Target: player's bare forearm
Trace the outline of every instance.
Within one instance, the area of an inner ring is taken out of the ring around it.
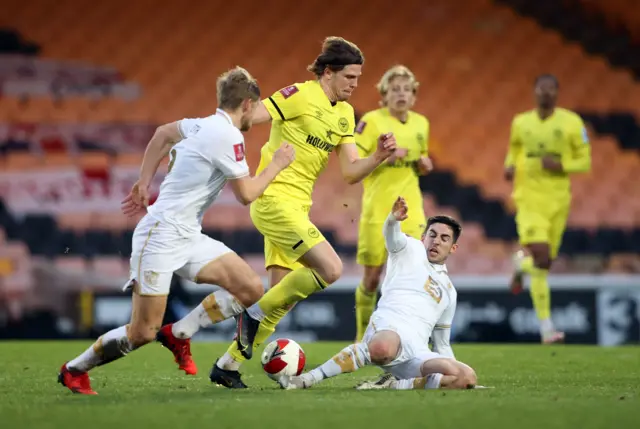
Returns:
[[[354,184],[361,181],[375,170],[378,166],[384,162],[384,158],[375,153],[368,157],[356,160],[348,164],[344,170],[343,168],[343,175],[348,184]]]
[[[233,192],[236,198],[241,204],[246,205],[250,204],[263,194],[271,182],[274,180],[281,170],[273,164],[270,164],[258,175],[254,177],[247,176],[229,181]]]
[[[229,180],[232,190],[238,201],[244,205],[247,205],[254,201],[263,194],[271,182],[276,178],[279,173],[290,165],[295,160],[295,151],[289,143],[283,142],[281,146],[275,153],[271,162],[260,174],[252,178],[248,175],[240,178]]]
[[[162,159],[168,155],[172,146],[182,139],[182,137],[178,129],[178,122],[172,122],[158,127],[146,148],[140,172],[139,183],[146,185],[150,184],[155,174]]]
[[[388,156],[384,156],[378,151],[365,158],[360,158],[355,144],[341,144],[337,148],[337,153],[339,158],[342,175],[347,183],[352,184],[358,183],[376,169],[379,165],[383,163]]]

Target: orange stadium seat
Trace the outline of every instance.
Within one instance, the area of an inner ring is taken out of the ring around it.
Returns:
[[[581,4],[594,13],[604,15],[610,25],[614,27],[622,27],[631,33],[636,41],[640,41],[640,11],[637,7],[637,2],[634,0],[579,0]]]
[[[377,107],[379,98],[373,87],[383,72],[397,62],[410,66],[422,84],[415,109],[429,117],[432,128],[432,145],[437,167],[454,171],[462,184],[479,184],[484,196],[503,200],[509,207],[511,186],[502,179],[502,166],[507,147],[512,116],[533,106],[532,84],[534,76],[545,71],[556,74],[561,82],[560,103],[568,108],[594,112],[627,111],[640,115],[640,86],[626,70],[611,68],[604,59],[588,55],[582,47],[490,0],[432,0],[428,2],[401,2],[403,13],[389,15],[384,0],[341,2],[342,14],[355,13],[361,18],[346,28],[320,0],[311,0],[297,5],[300,14],[314,15],[314,21],[293,19],[283,22],[282,10],[269,3],[255,3],[249,16],[243,8],[227,9],[225,18],[211,25],[211,17],[217,15],[223,2],[199,0],[189,7],[167,1],[160,9],[152,1],[126,2],[122,0],[92,4],[76,0],[62,0],[45,15],[35,3],[10,3],[3,8],[12,25],[43,47],[43,57],[75,59],[113,67],[143,87],[142,97],[132,103],[109,97],[95,104],[74,98],[59,105],[38,97],[23,105],[14,99],[0,99],[0,113],[23,122],[84,120],[98,122],[127,121],[150,121],[160,123],[210,114],[215,106],[215,75],[239,63],[258,77],[264,96],[289,83],[311,78],[304,68],[319,51],[319,42],[328,35],[338,34],[359,44],[367,59],[353,102],[361,113]],[[640,155],[621,151],[612,137],[592,134],[593,174],[574,179],[574,207],[569,220],[571,226],[593,228],[602,225],[629,228],[640,225],[640,205],[629,195],[639,195],[635,178],[640,167]],[[346,186],[333,159],[314,193],[313,217],[321,228],[333,228],[340,241],[353,242],[356,238],[361,186]],[[485,249],[483,259],[474,260],[465,270],[506,270],[505,260],[511,246],[488,242],[480,227],[466,224],[461,249]],[[251,225],[246,208],[219,208],[204,216],[207,228],[239,228]],[[268,127],[258,126],[247,135],[247,157],[252,168],[257,167],[260,147],[268,136]],[[639,8],[629,9],[629,2],[617,0],[608,2],[607,11],[636,20]],[[32,167],[38,163],[33,158],[10,155],[4,165],[13,170]],[[107,169],[112,162],[104,155],[80,156],[79,164]],[[115,163],[127,166],[140,160],[120,155]],[[371,23],[385,22],[385,32],[371,32]],[[424,207],[431,213],[439,209],[427,197]],[[240,23],[253,29],[250,33],[236,33]],[[69,24],[69,9],[82,18]],[[150,8],[154,10],[154,19],[145,19]],[[221,38],[219,34],[237,34],[232,38]],[[274,29],[272,21],[283,23]],[[605,2],[583,1],[593,5]]]

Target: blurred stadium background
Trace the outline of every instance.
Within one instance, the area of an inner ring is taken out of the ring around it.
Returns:
[[[609,345],[640,342],[640,45],[640,10],[634,0],[415,0],[343,0],[334,4],[319,0],[228,3],[221,1],[112,0],[98,3],[75,0],[3,1],[0,17],[0,338],[86,338],[128,321],[129,297],[119,291],[127,278],[132,232],[136,222],[121,215],[118,205],[136,179],[144,148],[157,125],[178,119],[208,115],[215,109],[215,76],[229,68],[241,64],[259,79],[264,94],[312,77],[304,70],[319,50],[324,36],[339,35],[357,43],[367,57],[363,77],[352,101],[358,115],[379,106],[374,84],[389,66],[401,62],[412,69],[421,83],[416,110],[431,119],[430,145],[437,171],[421,179],[426,213],[449,213],[463,220],[464,230],[460,251],[448,264],[460,292],[455,332],[456,341],[538,341],[537,322],[527,294],[510,295],[507,285],[516,238],[509,184],[501,178],[512,115],[533,107],[532,84],[537,73],[552,72],[560,78],[560,105],[579,112],[589,125],[593,150],[593,173],[573,179],[573,206],[561,253],[552,272],[553,314],[557,327],[567,332],[567,342]],[[278,335],[303,340],[351,340],[354,336],[353,292],[361,273],[354,261],[361,188],[344,184],[334,158],[315,190],[312,218],[343,257],[346,273],[338,284],[298,305],[279,327]],[[205,216],[204,229],[243,256],[263,275],[262,237],[252,226],[248,211],[226,193]],[[175,278],[166,319],[180,317],[209,291]],[[254,169],[269,127],[259,125],[247,135],[248,160]],[[232,321],[201,334],[202,339],[229,340]]]

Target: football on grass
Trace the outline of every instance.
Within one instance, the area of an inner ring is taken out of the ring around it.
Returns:
[[[262,355],[261,361],[264,369],[268,376],[274,380],[281,376],[286,375],[292,376],[301,374],[304,369],[306,358],[304,352],[298,343],[290,339],[278,339],[267,345]]]

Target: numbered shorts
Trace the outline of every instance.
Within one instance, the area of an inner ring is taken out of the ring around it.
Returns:
[[[540,200],[524,201],[526,200],[520,200],[515,202],[517,211],[515,218],[520,245],[526,245],[532,243],[549,243],[552,258],[558,255],[565,229],[570,208],[570,200],[557,203],[551,203]]]
[[[265,267],[279,266],[293,270],[304,266],[298,262],[299,258],[316,245],[327,240],[309,219],[310,206],[264,196],[251,203],[250,213],[253,223],[264,238]]]
[[[385,245],[383,231],[383,223],[368,223],[361,220],[359,226],[359,232],[357,252],[357,263],[364,266],[383,266],[388,256]],[[401,228],[403,232],[417,239],[421,239],[426,223],[425,218],[412,220],[409,218],[401,223]]]
[[[392,331],[397,333],[401,340],[401,349],[399,355],[390,364],[381,366],[382,369],[389,372],[397,378],[402,379],[406,379],[422,377],[421,368],[424,362],[432,359],[441,358],[448,358],[430,350],[426,340],[415,333],[415,327],[410,326],[406,321],[397,315],[385,313],[377,310],[373,314],[362,341],[367,344],[372,339],[376,332],[385,331]]]
[[[168,295],[173,274],[192,281],[197,282],[197,275],[203,267],[212,261],[232,251],[224,244],[200,233],[190,237],[185,237],[178,234],[174,227],[155,220],[148,215],[139,222],[134,232],[132,243],[132,254],[130,260],[130,277],[123,290],[135,288],[135,292],[143,296],[152,295],[161,296]]]

